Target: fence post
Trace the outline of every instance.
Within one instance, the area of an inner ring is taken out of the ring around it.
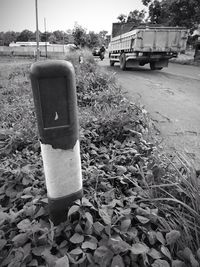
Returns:
[[[58,224],[66,219],[69,206],[73,203],[73,201],[82,197],[82,182],[79,137],[78,130],[78,122],[77,105],[75,79],[74,69],[71,63],[63,60],[55,60],[51,61],[37,62],[32,65],[30,75],[35,106],[42,155],[49,205],[49,210],[50,218],[54,224]]]

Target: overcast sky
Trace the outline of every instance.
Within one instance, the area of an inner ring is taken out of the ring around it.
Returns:
[[[39,31],[44,32],[44,18],[46,18],[46,29],[49,31],[73,29],[75,22],[88,30],[86,31],[93,31],[97,33],[102,30],[107,30],[110,35],[112,23],[117,21],[117,17],[122,13],[127,15],[131,11],[138,9],[140,10],[144,8],[141,0],[38,0]],[[35,13],[35,0],[0,0],[0,31],[6,31],[11,30],[20,32],[25,29],[35,31],[36,26]]]

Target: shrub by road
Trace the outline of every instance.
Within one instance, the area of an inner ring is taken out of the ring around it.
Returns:
[[[1,96],[0,167],[0,266],[64,266],[103,266],[154,266],[199,266],[200,258],[200,210],[199,184],[196,173],[180,158],[176,162],[157,149],[152,140],[150,123],[146,111],[139,106],[129,102],[123,95],[114,78],[101,70],[95,63],[89,53],[85,51],[83,64],[78,64],[78,57],[73,55],[68,58],[74,65],[76,73],[80,128],[81,153],[84,193],[83,199],[75,202],[68,212],[68,220],[58,226],[54,226],[48,217],[46,192],[39,144],[37,138],[37,132],[29,78],[30,64],[15,67],[1,77],[0,92]]]

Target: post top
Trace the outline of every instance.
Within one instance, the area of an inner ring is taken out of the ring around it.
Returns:
[[[32,75],[38,78],[41,77],[53,76],[54,77],[70,75],[74,75],[74,69],[72,63],[68,61],[62,60],[47,60],[45,61],[39,61],[32,64],[31,67],[30,71],[31,75]]]

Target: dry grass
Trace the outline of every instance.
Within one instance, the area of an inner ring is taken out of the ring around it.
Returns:
[[[200,181],[195,170],[191,165],[191,163],[185,160],[185,158],[177,152],[173,159],[168,158],[167,156],[162,154],[162,157],[156,160],[159,167],[157,179],[155,180],[151,180],[151,185],[147,186],[148,197],[145,201],[153,203],[159,210],[162,215],[161,227],[167,231],[174,229],[181,231],[181,238],[179,241],[179,249],[182,248],[189,247],[192,251],[196,251],[200,246]],[[145,182],[149,185],[149,180]]]

